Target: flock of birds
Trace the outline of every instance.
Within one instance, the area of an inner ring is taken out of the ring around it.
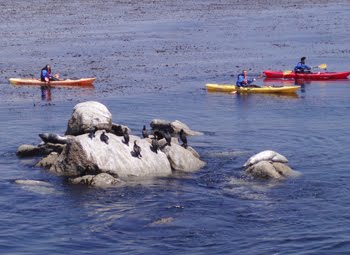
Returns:
[[[155,131],[153,135],[152,141],[151,144],[151,150],[156,153],[157,153],[160,148],[160,146],[158,142],[159,139],[165,138],[166,144],[163,146],[171,146],[171,136],[169,132],[168,131],[162,132],[164,131]],[[138,158],[142,158],[141,151],[141,147],[138,145],[136,140],[134,140],[133,151],[133,155]],[[187,137],[183,129],[181,129],[179,135],[179,137],[182,142],[182,146],[187,149]],[[130,137],[129,136],[128,129],[124,127],[123,134],[123,143],[129,146]],[[104,130],[100,136],[100,140],[105,143],[109,145],[109,138],[106,133]],[[92,139],[96,136],[95,134],[98,129],[94,126],[89,132],[88,136],[91,140]],[[142,134],[143,138],[149,138],[149,133],[144,124],[142,131]]]

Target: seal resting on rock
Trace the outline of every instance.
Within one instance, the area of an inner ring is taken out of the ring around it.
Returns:
[[[287,158],[276,152],[269,150],[259,153],[249,158],[247,162],[243,165],[246,167],[245,171],[247,174],[256,178],[265,179],[284,179],[290,177],[295,177],[300,175],[300,173],[290,168],[286,163],[288,162]]]
[[[61,144],[66,144],[67,142],[67,137],[63,137],[57,134],[51,133],[43,133],[39,134],[39,136],[46,145],[46,143]]]
[[[280,154],[274,151],[270,150],[265,150],[249,158],[243,166],[244,167],[248,167],[257,163],[261,161],[267,161],[284,163],[288,163],[288,162],[287,158]]]

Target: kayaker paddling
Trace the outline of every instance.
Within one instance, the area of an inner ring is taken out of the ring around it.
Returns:
[[[294,72],[297,73],[311,73],[311,71],[312,67],[310,67],[305,63],[306,57],[302,57],[300,62],[294,67]]]
[[[236,86],[239,87],[247,87],[257,79],[254,78],[252,79],[248,78],[248,72],[247,70],[243,70],[243,72],[237,76]]]
[[[59,74],[52,75],[51,72],[51,68],[49,64],[48,64],[43,68],[41,69],[41,73],[40,78],[41,76],[41,81],[47,82],[52,81],[59,81]]]

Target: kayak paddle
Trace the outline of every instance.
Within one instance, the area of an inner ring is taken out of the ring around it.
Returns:
[[[319,65],[311,68],[318,68],[323,69],[327,69],[327,64],[321,64]]]

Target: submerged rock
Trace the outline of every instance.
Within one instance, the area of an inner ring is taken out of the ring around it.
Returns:
[[[172,217],[164,217],[166,218],[161,218],[154,221],[150,224],[151,226],[156,225],[163,225],[172,223],[174,220],[174,218]]]
[[[36,180],[25,180],[19,179],[14,181],[16,182],[14,183],[22,185],[41,186],[52,186],[52,184],[44,181]]]
[[[35,193],[43,195],[47,195],[58,194],[60,193],[58,192],[54,189],[52,184],[44,181],[36,180],[22,180],[18,179],[20,180],[15,180],[15,183],[21,186],[24,190]]]
[[[103,188],[120,185],[124,184],[125,183],[121,180],[112,176],[112,175],[105,173],[100,173],[102,174],[94,175],[86,175],[81,177],[73,178],[75,179],[70,179],[71,184],[83,184],[96,187]]]

